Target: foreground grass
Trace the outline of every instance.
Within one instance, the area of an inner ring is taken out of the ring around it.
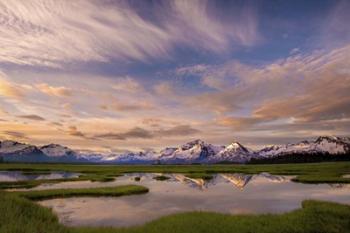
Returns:
[[[139,172],[166,173],[183,173],[193,177],[210,177],[210,174],[217,173],[244,173],[251,174],[265,172],[278,175],[292,175],[296,176],[293,181],[307,183],[350,183],[350,178],[341,177],[346,174],[350,174],[350,162],[327,162],[323,163],[289,164],[247,165],[235,165],[231,164],[223,165],[80,165],[58,164],[0,164],[0,170],[19,170],[33,173],[37,172],[58,171],[62,171],[82,173],[81,177],[68,180],[84,180],[107,181],[113,180],[113,177],[124,173]],[[23,186],[35,186],[39,183],[56,182],[60,181],[31,181],[20,184]],[[17,184],[12,184],[0,182],[0,188],[9,188]]]
[[[74,228],[73,232],[78,233],[156,233],[160,232],[175,233],[267,233],[345,233],[350,232],[350,206],[341,205],[333,203],[314,201],[304,201],[302,205],[302,209],[285,214],[277,215],[233,215],[204,212],[193,212],[178,214],[167,216],[139,227],[134,227],[121,229],[105,228]]]
[[[350,206],[326,202],[312,201],[304,201],[301,209],[286,214],[276,215],[231,215],[214,213],[198,212],[192,212],[167,216],[141,226],[126,228],[115,228],[77,227],[73,228],[64,226],[59,223],[57,217],[53,214],[51,210],[40,206],[20,196],[4,192],[0,193],[0,233],[166,233],[254,233],[279,233],[283,232],[290,233],[345,233],[350,232]]]
[[[108,187],[94,188],[72,189],[61,189],[43,190],[31,191],[19,192],[15,192],[16,195],[27,198],[31,200],[41,200],[48,199],[57,198],[78,197],[76,196],[83,197],[90,196],[94,197],[103,196],[119,196],[135,194],[141,194],[146,193],[149,191],[146,187],[135,185],[122,185],[124,186]]]

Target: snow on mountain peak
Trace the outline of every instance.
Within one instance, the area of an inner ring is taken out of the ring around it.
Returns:
[[[57,157],[66,156],[75,155],[76,153],[71,149],[67,147],[57,144],[47,144],[49,145],[45,145],[41,147],[40,146],[40,150],[45,154],[52,157]]]
[[[153,151],[131,152],[120,154],[109,154],[105,155],[91,152],[87,153],[79,151],[75,151],[67,147],[57,144],[50,144],[40,147],[9,140],[0,142],[0,155],[9,161],[44,162],[80,162],[103,163],[129,163],[150,164],[154,163],[173,164],[210,163],[230,162],[237,163],[244,163],[248,162],[252,159],[265,159],[288,155],[303,155],[307,156],[312,155],[341,155],[350,153],[350,138],[345,137],[323,136],[312,141],[308,140],[301,141],[293,144],[277,145],[268,146],[258,151],[253,151],[236,141],[226,146],[219,146],[207,143],[199,139],[194,140],[177,147],[168,147],[157,153]]]
[[[249,150],[238,142],[234,142],[230,144],[224,149],[228,151],[228,150],[231,151],[238,151],[240,150],[245,152],[249,152]]]
[[[255,155],[253,151],[248,149],[242,145],[238,142],[234,142],[225,147],[214,156],[209,159],[213,162],[234,162],[241,163],[249,161],[252,156]]]
[[[203,141],[199,139],[189,142],[177,148],[169,148],[166,150],[161,152],[160,160],[166,163],[189,163],[206,162],[208,158],[218,153],[223,147],[210,144]]]
[[[17,153],[22,153],[26,151],[30,151],[35,149],[35,146],[29,145],[30,144],[20,143],[15,141],[9,140],[5,140],[1,142],[0,143],[0,153],[6,154]]]
[[[331,142],[337,142],[341,141],[341,139],[335,136],[322,136],[318,137],[315,141],[315,143],[320,143],[324,141]]]
[[[293,144],[289,144],[278,146],[267,147],[262,149],[257,153],[262,157],[272,157],[287,154],[299,153],[300,154],[314,154],[318,153],[325,154],[344,154],[350,152],[350,145],[346,138],[341,138],[333,136],[322,136],[313,141],[307,141],[305,140],[298,143]]]

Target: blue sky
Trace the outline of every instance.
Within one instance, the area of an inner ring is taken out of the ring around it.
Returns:
[[[54,142],[81,149],[106,152],[147,149],[159,149],[165,146],[174,146],[196,138],[201,138],[212,143],[223,144],[238,140],[252,147],[290,142],[327,134],[346,136],[350,127],[350,63],[350,30],[348,26],[350,6],[349,1],[325,1],[207,1],[203,0],[141,1],[54,1],[42,0],[34,1],[0,0],[0,122],[0,139],[10,139],[39,144]]]

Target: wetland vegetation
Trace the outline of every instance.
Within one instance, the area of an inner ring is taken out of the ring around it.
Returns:
[[[109,233],[150,232],[154,233],[161,232],[180,233],[213,232],[255,232],[258,228],[259,232],[274,233],[279,231],[301,233],[314,232],[323,233],[350,232],[350,206],[331,202],[304,200],[301,209],[281,214],[243,214],[233,215],[220,213],[195,211],[168,215],[139,226],[127,227],[96,227],[68,226],[61,224],[53,211],[32,201],[55,198],[62,198],[88,196],[92,197],[105,196],[117,196],[148,193],[149,189],[140,185],[128,185],[108,187],[61,189],[14,191],[0,191],[0,233],[35,233],[40,232],[51,233]],[[181,173],[191,179],[211,180],[218,173],[232,173],[253,174],[265,172],[277,175],[291,175],[294,182],[309,183],[350,183],[350,178],[346,175],[350,174],[350,162],[339,162],[335,163],[297,164],[253,165],[180,165],[132,166],[122,165],[118,166],[92,165],[44,164],[0,164],[0,171],[22,171],[23,175],[30,175],[49,174],[56,171],[79,173],[79,177],[47,180],[23,180],[7,182],[0,182],[0,189],[23,188],[32,188],[40,185],[74,181],[110,182],[125,173],[157,173],[153,178],[155,181],[171,179],[166,173]],[[136,176],[141,181],[141,176]]]

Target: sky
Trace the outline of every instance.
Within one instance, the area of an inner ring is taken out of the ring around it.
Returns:
[[[210,143],[224,145],[236,140],[251,148],[259,148],[264,145],[288,143],[324,135],[349,136],[350,120],[350,1],[324,0],[294,1],[275,0],[257,1],[156,0],[152,1],[122,0],[37,0],[33,1],[11,0],[0,0],[0,140],[8,139],[40,145],[51,143],[58,143],[77,149],[104,153],[145,150],[158,150],[168,146],[176,146],[198,138]]]

